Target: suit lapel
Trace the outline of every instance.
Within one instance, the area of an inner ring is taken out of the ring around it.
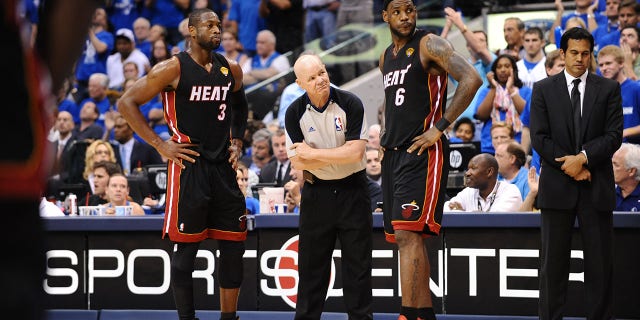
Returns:
[[[573,114],[571,101],[568,89],[567,82],[564,72],[561,72],[557,75],[556,75],[554,80],[556,84],[553,86],[554,94],[558,99],[557,107],[561,113],[560,115],[561,119],[565,119],[566,124],[565,125],[569,133],[573,135],[573,118],[572,114]]]
[[[589,120],[592,113],[595,101],[600,88],[600,84],[598,78],[589,73],[587,77],[586,83],[583,103],[582,108],[581,129],[582,141],[584,141],[584,136],[587,130]]]

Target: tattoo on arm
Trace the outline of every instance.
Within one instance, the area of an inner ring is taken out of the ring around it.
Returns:
[[[480,78],[473,66],[463,57],[457,52],[453,48],[448,41],[436,36],[430,36],[425,43],[427,53],[431,60],[455,79],[458,83],[455,93],[450,105],[445,112],[445,118],[452,121],[458,117],[467,107],[473,98],[481,83]]]
[[[431,35],[427,37],[425,43],[426,51],[429,57],[429,59],[445,70],[448,70],[449,59],[454,51],[450,43],[444,39],[437,36]]]

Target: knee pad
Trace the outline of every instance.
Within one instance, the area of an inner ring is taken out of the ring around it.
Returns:
[[[219,245],[220,255],[219,262],[218,279],[221,288],[226,288],[231,289],[240,287],[243,279],[243,256],[245,249],[244,242],[222,240],[218,240]]]
[[[173,254],[171,262],[171,276],[175,284],[182,284],[191,283],[192,274],[194,267],[195,258],[199,247],[199,243],[176,243],[176,249]]]

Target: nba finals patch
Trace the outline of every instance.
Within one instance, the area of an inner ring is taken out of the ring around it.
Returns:
[[[228,75],[229,71],[226,67],[221,67],[220,70],[221,73],[226,76]]]
[[[409,57],[414,53],[414,48],[408,48],[405,53],[406,53],[406,56]]]

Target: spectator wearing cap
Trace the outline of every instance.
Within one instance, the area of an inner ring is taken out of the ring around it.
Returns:
[[[149,68],[150,63],[148,58],[145,54],[135,47],[135,39],[133,31],[129,29],[123,28],[116,31],[116,37],[115,44],[116,52],[109,56],[106,64],[107,70],[107,74],[110,80],[109,85],[109,89],[119,90],[122,88],[125,78],[124,79],[123,67],[124,63],[130,61],[134,62],[138,65],[139,77],[142,77]]]

